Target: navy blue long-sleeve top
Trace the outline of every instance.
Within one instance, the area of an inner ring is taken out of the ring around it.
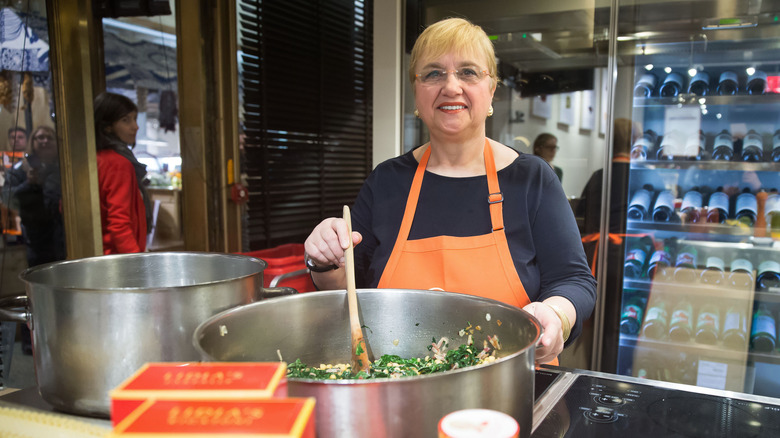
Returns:
[[[511,255],[530,301],[541,301],[552,296],[565,296],[574,306],[578,316],[567,345],[581,333],[582,322],[590,316],[595,305],[596,283],[587,264],[575,218],[559,181],[552,168],[540,158],[520,152],[518,157],[508,166],[498,171],[499,184],[504,197],[503,210],[505,230]],[[370,174],[360,191],[351,213],[353,230],[360,232],[364,239],[355,249],[356,286],[367,288],[376,288],[396,242],[409,192],[418,163],[411,152],[383,162]],[[413,240],[444,235],[461,237],[491,233],[487,180],[485,176],[455,178],[442,176],[426,171],[409,239]]]

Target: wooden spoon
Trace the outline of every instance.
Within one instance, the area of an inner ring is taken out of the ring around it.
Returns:
[[[366,345],[363,336],[362,327],[358,312],[358,306],[356,294],[354,258],[354,249],[352,239],[352,232],[351,219],[349,207],[345,205],[343,208],[343,217],[346,223],[347,227],[349,242],[348,248],[345,251],[345,264],[349,311],[351,334],[351,348],[352,370],[356,374],[359,370],[369,372],[370,363],[366,349]]]

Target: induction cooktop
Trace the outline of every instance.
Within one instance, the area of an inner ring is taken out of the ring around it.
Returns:
[[[570,376],[570,385],[532,433],[532,438],[563,437],[609,437],[632,438],[657,437],[726,437],[733,438],[780,437],[780,400],[773,404],[765,398],[735,393],[727,393],[735,397],[727,397],[701,392],[701,388],[678,385],[659,386],[665,382],[651,382],[645,383],[633,378],[618,379],[595,375],[577,374]],[[556,386],[549,387],[564,374],[549,370],[538,370],[536,374],[536,399],[540,397],[549,389],[552,395]]]

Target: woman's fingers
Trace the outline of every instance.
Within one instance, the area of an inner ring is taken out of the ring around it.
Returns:
[[[343,266],[345,260],[344,256],[345,250],[349,246],[348,231],[346,223],[342,218],[328,218],[319,223],[306,240],[304,244],[305,250],[310,259],[319,265],[325,265],[332,264]],[[362,235],[358,232],[352,231],[353,247],[362,241]]]
[[[523,308],[523,309],[536,317],[543,327],[543,334],[536,348],[535,357],[535,361],[539,364],[549,362],[557,357],[563,349],[563,342],[561,324],[560,318],[557,315],[549,306],[541,302],[533,302]]]

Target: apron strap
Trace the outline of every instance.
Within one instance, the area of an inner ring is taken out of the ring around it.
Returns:
[[[498,181],[497,172],[493,155],[488,139],[486,137],[485,142],[484,155],[485,165],[489,191],[488,200],[490,211],[493,232],[504,229],[502,209],[503,195],[500,189]]]

